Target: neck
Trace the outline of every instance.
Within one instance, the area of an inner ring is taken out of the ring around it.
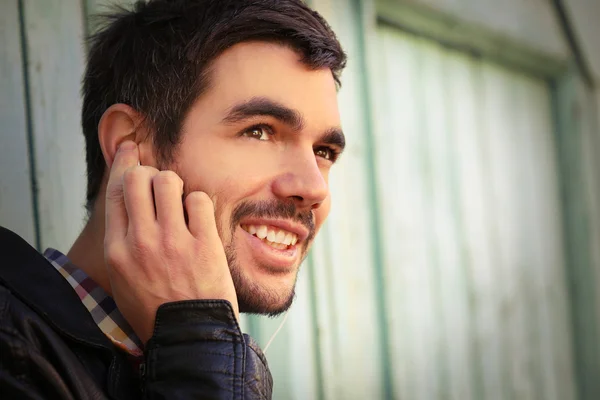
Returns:
[[[104,235],[105,229],[104,204],[98,200],[90,218],[86,225],[67,254],[67,256],[72,263],[83,271],[93,280],[102,287],[107,294],[111,295],[112,291],[106,270],[104,258]]]

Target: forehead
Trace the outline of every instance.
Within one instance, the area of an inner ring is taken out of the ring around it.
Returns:
[[[279,44],[264,42],[245,42],[233,46],[221,54],[212,64],[210,75],[210,89],[203,95],[210,105],[224,111],[234,104],[256,97],[265,97],[297,110],[311,123],[327,125],[339,125],[339,117],[336,86],[331,71],[327,68],[314,70],[300,62],[300,55],[288,47]]]

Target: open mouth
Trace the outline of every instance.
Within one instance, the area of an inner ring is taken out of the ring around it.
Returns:
[[[298,236],[294,233],[264,225],[241,225],[241,228],[250,234],[256,237],[268,245],[276,249],[281,250],[292,249],[296,244],[298,240]]]

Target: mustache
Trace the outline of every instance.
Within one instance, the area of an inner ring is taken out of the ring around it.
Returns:
[[[303,212],[299,212],[297,207],[293,201],[269,200],[267,201],[256,201],[252,202],[248,201],[243,202],[237,206],[233,212],[231,220],[231,231],[233,232],[242,219],[246,217],[281,219],[290,219],[306,227],[309,232],[308,243],[315,236],[315,227],[314,216],[312,210]]]

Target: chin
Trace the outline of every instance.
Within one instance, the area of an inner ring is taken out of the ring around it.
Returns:
[[[295,297],[295,287],[300,264],[302,250],[298,247],[286,253],[279,251],[272,252],[253,237],[243,232],[241,237],[237,237],[225,250],[234,285],[236,289],[238,303],[240,312],[273,316],[279,315],[289,309]]]
[[[283,292],[273,292],[257,286],[250,287],[246,286],[238,289],[238,285],[236,285],[238,303],[240,312],[244,313],[265,315],[270,316],[276,316],[288,310],[292,304],[295,297],[295,288],[293,287]]]
[[[240,313],[263,315],[271,317],[275,317],[287,311],[291,307],[296,293],[292,291],[287,298],[283,299],[284,301],[279,300],[275,302],[259,301],[259,299],[255,297],[251,297],[241,298],[238,294],[238,301]]]
[[[236,273],[232,272],[232,276],[236,290],[240,312],[273,316],[279,315],[289,309],[293,302],[295,295],[295,290],[298,268],[288,271],[275,273],[267,266],[250,266],[246,263],[246,268]],[[254,271],[249,271],[249,266]]]

